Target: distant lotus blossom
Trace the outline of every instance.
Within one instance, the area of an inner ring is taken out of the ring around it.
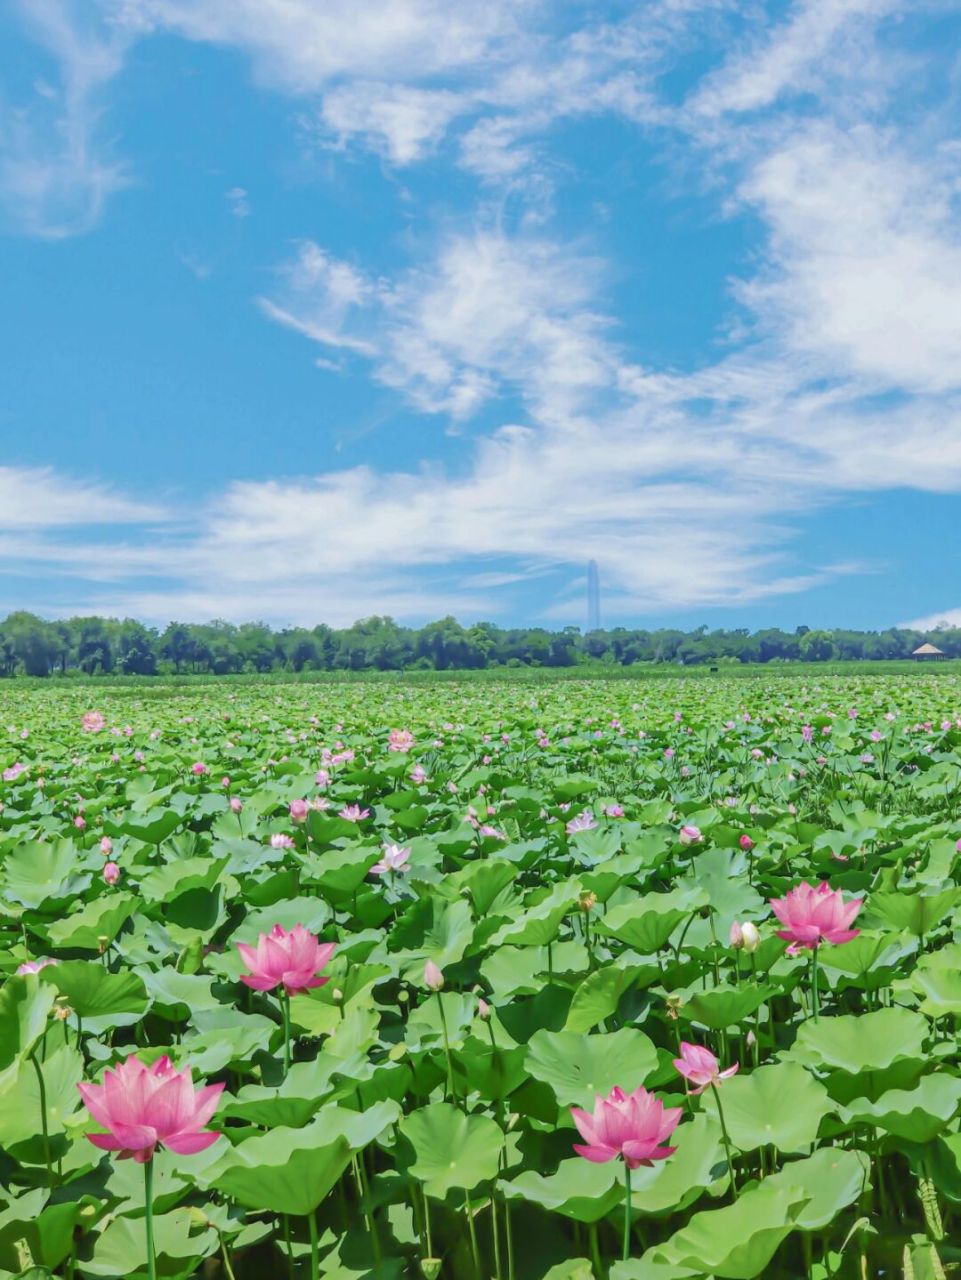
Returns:
[[[81,831],[85,830],[87,824],[85,819],[82,814],[77,814],[72,821],[75,828]]]
[[[860,754],[859,759],[860,763],[865,764],[873,764],[875,760],[874,754],[867,752]]]
[[[221,780],[221,785],[224,789],[228,789],[231,784],[231,780],[229,776],[223,776]]]
[[[669,760],[674,758],[675,753],[672,748],[666,748],[663,753],[664,758]]]
[[[813,739],[814,734],[812,726],[806,723],[801,730],[803,740],[809,744]]]
[[[221,1134],[204,1128],[216,1109],[224,1083],[194,1089],[190,1067],[178,1073],[166,1055],[148,1067],[132,1054],[113,1070],[106,1070],[102,1085],[80,1083],[77,1087],[91,1115],[108,1133],[86,1134],[92,1144],[103,1150],[120,1152],[120,1158],[131,1157],[141,1164],[151,1160],[157,1147],[163,1146],[180,1155],[196,1154],[212,1145]]]
[[[389,751],[393,752],[408,753],[413,746],[415,739],[413,733],[407,729],[392,729],[388,735],[389,747]]]
[[[620,804],[615,803],[605,807],[604,812],[606,817],[614,819],[624,817],[624,809]]]
[[[357,803],[352,805],[347,805],[339,811],[338,816],[347,821],[358,822],[367,818],[370,816],[370,810],[361,808]]]
[[[101,852],[105,857],[109,858],[113,851],[113,844],[112,839],[108,836],[103,836],[98,844]]]
[[[295,847],[295,842],[289,835],[281,833],[276,833],[270,836],[270,844],[273,849],[289,849]]]
[[[229,803],[230,808],[235,814],[241,812],[243,808],[243,802],[239,797],[235,796],[230,798]]]
[[[677,1071],[694,1087],[689,1091],[694,1096],[701,1094],[708,1088],[730,1078],[738,1072],[739,1064],[735,1064],[721,1072],[719,1061],[709,1049],[686,1042],[680,1042],[680,1057],[672,1061]]]
[[[57,964],[57,959],[46,957],[35,961],[28,961],[21,963],[15,971],[16,975],[20,976],[25,975],[35,975],[45,968]]]
[[[696,825],[688,824],[681,827],[678,837],[679,844],[687,846],[703,841],[703,835],[700,829]]]
[[[82,718],[82,731],[90,733],[94,733],[102,731],[106,725],[106,720],[103,714],[98,711],[91,711],[84,714]]]
[[[195,761],[191,767],[192,773],[197,776],[202,776],[209,773],[209,769],[207,765],[200,761]]]
[[[591,830],[597,828],[597,823],[594,816],[589,810],[586,809],[567,822],[565,830],[568,835],[575,834],[579,832]]]
[[[879,730],[874,730],[870,735],[871,741],[876,743],[882,740],[882,735]]]
[[[121,871],[119,865],[115,862],[109,861],[103,866],[102,876],[105,883],[109,886],[115,886],[121,878]]]
[[[484,824],[478,828],[479,834],[484,837],[505,840],[508,838],[505,833],[494,827],[488,824]]]
[[[427,782],[428,776],[422,765],[418,763],[411,771],[409,776],[416,785],[421,785]]]
[[[2,776],[4,781],[9,782],[14,781],[25,771],[27,766],[21,762],[17,762],[4,770]]]
[[[941,730],[946,732],[952,728],[952,722],[949,720],[944,720],[941,724]]]
[[[311,810],[318,812],[326,811],[330,806],[330,801],[324,797],[316,796],[311,799],[310,804]]]
[[[682,1108],[665,1108],[661,1100],[641,1086],[628,1095],[619,1087],[614,1087],[606,1098],[597,1095],[593,1114],[578,1108],[572,1108],[572,1116],[585,1145],[574,1145],[574,1151],[592,1162],[603,1163],[621,1157],[630,1169],[651,1165],[670,1156],[677,1149],[663,1145],[675,1130],[682,1114]]]
[[[385,844],[383,848],[381,860],[374,864],[371,868],[371,874],[384,875],[390,873],[402,873],[407,871],[411,850],[406,847],[402,847],[395,844]]]
[[[814,949],[824,941],[837,944],[852,940],[860,931],[851,927],[863,904],[863,898],[856,898],[846,903],[841,892],[832,890],[826,881],[814,886],[804,881],[782,899],[772,900],[770,904],[775,915],[785,928],[777,931],[778,936],[790,943],[792,952],[802,949]]]
[[[330,782],[330,775],[327,769],[319,769],[315,775],[314,781],[316,786],[320,788],[324,788],[328,786]]]
[[[745,851],[749,851],[754,848],[755,842],[746,832],[739,837],[738,843],[741,849]]]
[[[306,821],[310,811],[307,801],[298,797],[289,803],[289,815],[292,822],[299,823]]]
[[[327,984],[329,978],[320,976],[320,972],[328,963],[336,948],[336,943],[320,943],[316,936],[299,923],[289,932],[277,923],[268,934],[260,933],[256,945],[237,943],[237,949],[250,973],[241,975],[241,981],[250,988],[261,991],[270,991],[281,984],[289,997]]]

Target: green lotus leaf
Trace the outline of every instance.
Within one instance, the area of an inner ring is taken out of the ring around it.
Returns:
[[[928,1033],[927,1021],[920,1014],[901,1008],[891,1007],[860,1015],[844,1015],[802,1023],[790,1057],[820,1070],[839,1070],[853,1074],[884,1070],[902,1059],[923,1059],[922,1047]]]
[[[800,1151],[816,1141],[821,1122],[834,1107],[825,1088],[798,1063],[786,1061],[761,1067],[750,1073],[739,1074],[724,1082],[719,1089],[724,1117],[733,1144],[742,1151],[749,1151],[761,1146],[772,1145],[784,1153]],[[709,1114],[717,1116],[717,1102],[712,1092],[704,1094],[704,1105]]]
[[[596,1095],[606,1096],[616,1085],[629,1092],[641,1085],[657,1065],[657,1053],[653,1043],[644,1033],[632,1028],[623,1028],[608,1034],[586,1034],[569,1031],[552,1032],[543,1029],[532,1036],[527,1048],[527,1068],[531,1075],[551,1087],[560,1106],[574,1105],[593,1110]]]
[[[497,1176],[504,1137],[498,1125],[487,1116],[466,1114],[457,1107],[443,1102],[428,1105],[413,1112],[404,1119],[400,1127],[401,1133],[412,1144],[416,1159],[410,1169],[411,1174],[424,1184],[425,1190],[432,1196],[443,1198],[452,1189],[471,1191],[481,1183],[489,1182]]]

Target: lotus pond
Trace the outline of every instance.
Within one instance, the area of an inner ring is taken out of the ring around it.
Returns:
[[[0,691],[0,1276],[336,1280],[635,1280],[932,1278],[959,1273],[961,1210],[961,811],[961,680],[952,674],[818,678],[811,674],[752,680],[306,686],[213,684],[186,690],[61,685]]]

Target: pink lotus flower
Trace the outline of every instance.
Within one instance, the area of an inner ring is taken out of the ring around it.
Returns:
[[[426,963],[424,973],[424,982],[428,989],[434,992],[438,992],[444,987],[444,979],[442,971],[434,961],[428,960]]]
[[[330,775],[327,769],[319,769],[315,775],[314,781],[316,786],[320,788],[328,787],[330,780]]]
[[[200,761],[195,761],[191,767],[192,773],[196,776],[201,776],[206,775],[209,771],[208,765]]]
[[[596,1097],[593,1115],[579,1108],[571,1108],[574,1122],[586,1145],[575,1145],[574,1150],[589,1161],[600,1163],[607,1162],[620,1156],[631,1170],[669,1157],[676,1148],[661,1145],[671,1136],[680,1119],[683,1108],[665,1108],[660,1099],[641,1086],[628,1095],[620,1087],[614,1087],[606,1098]]]
[[[120,1158],[132,1158],[141,1163],[149,1162],[159,1144],[181,1155],[196,1154],[212,1145],[221,1134],[203,1128],[213,1114],[224,1085],[216,1084],[194,1089],[190,1067],[178,1073],[166,1055],[148,1067],[132,1055],[114,1070],[106,1070],[102,1085],[80,1083],[77,1087],[90,1113],[109,1132],[86,1135],[99,1149],[120,1152]]]
[[[754,847],[755,843],[749,835],[745,833],[739,837],[739,846],[742,850],[749,851]]]
[[[18,761],[11,766],[3,770],[2,778],[5,782],[15,781],[20,774],[25,771],[26,767],[23,763]]]
[[[295,799],[289,803],[289,815],[292,822],[299,823],[306,821],[310,811],[307,801],[303,799]]]
[[[230,798],[229,805],[233,813],[240,813],[243,808],[243,803],[239,797],[234,796]]]
[[[319,971],[325,967],[336,949],[335,943],[319,943],[318,939],[302,925],[297,925],[288,933],[277,923],[268,934],[260,933],[256,946],[238,942],[237,948],[250,973],[241,976],[241,981],[251,989],[269,991],[282,984],[287,995],[291,996],[325,985],[330,979],[319,976]]]
[[[102,713],[98,711],[91,711],[83,714],[81,725],[83,731],[89,733],[102,731],[106,724],[106,720]]]
[[[720,1071],[720,1064],[714,1054],[706,1048],[686,1042],[680,1042],[680,1058],[674,1059],[673,1064],[679,1073],[695,1087],[689,1091],[695,1096],[731,1077],[738,1072],[739,1064],[735,1063],[724,1071]]]
[[[409,730],[405,729],[392,729],[388,735],[389,747],[389,751],[405,753],[410,751],[415,741],[413,733]]]
[[[102,873],[103,880],[109,886],[115,886],[119,881],[121,877],[121,870],[117,863],[109,860],[104,866]]]
[[[624,808],[619,804],[615,803],[605,807],[604,812],[606,817],[615,819],[624,817]]]
[[[99,846],[101,852],[105,857],[109,858],[113,850],[113,842],[109,836],[105,836],[101,838]]]
[[[354,804],[352,805],[346,805],[343,809],[339,811],[338,816],[346,821],[357,822],[370,817],[370,809],[362,809],[360,805]]]
[[[36,961],[27,961],[18,966],[15,972],[17,976],[38,974],[43,969],[49,966],[58,964],[56,960],[52,958],[42,958]]]
[[[428,780],[428,776],[425,770],[421,764],[417,764],[410,772],[409,776],[416,785],[422,785]]]
[[[276,833],[270,836],[270,844],[273,849],[289,849],[295,847],[295,842],[289,835],[281,833]]]
[[[701,842],[703,839],[702,831],[695,825],[688,824],[681,827],[678,838],[679,842],[683,845],[688,846],[692,844]]]
[[[391,872],[401,873],[409,870],[408,864],[411,852],[409,848],[399,846],[395,844],[388,844],[383,846],[382,859],[371,867],[371,874],[384,875]]]
[[[73,818],[73,824],[77,830],[83,831],[87,825],[86,820],[81,813]]]
[[[839,944],[849,941],[858,935],[859,931],[850,927],[863,905],[863,898],[858,898],[845,903],[842,893],[831,889],[826,880],[815,887],[804,881],[782,899],[772,900],[770,904],[775,915],[785,927],[776,934],[790,943],[792,953],[804,948],[814,949],[823,941]]]
[[[596,821],[593,815],[590,811],[586,809],[567,822],[565,829],[567,834],[575,834],[579,832],[595,829],[597,825]]]

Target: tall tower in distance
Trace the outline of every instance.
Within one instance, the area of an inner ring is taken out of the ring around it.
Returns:
[[[600,580],[597,562],[591,559],[588,566],[587,583],[587,628],[588,632],[600,629],[601,624],[600,603]]]

